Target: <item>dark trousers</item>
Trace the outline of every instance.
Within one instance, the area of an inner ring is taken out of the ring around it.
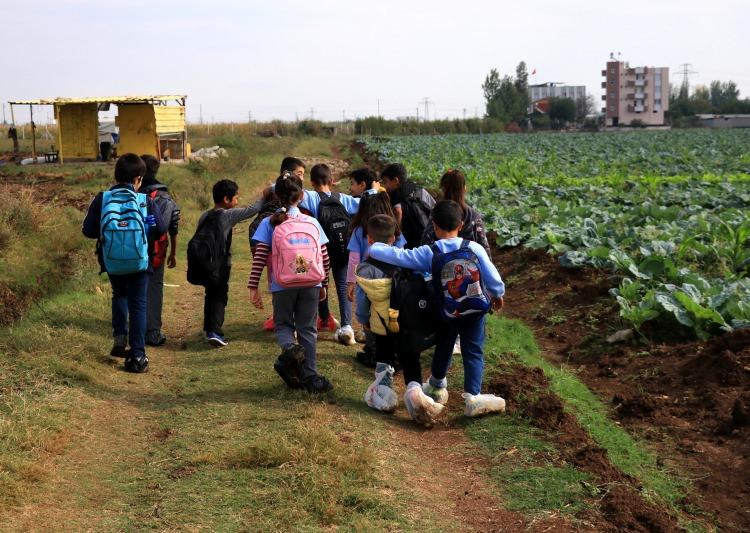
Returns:
[[[164,270],[165,266],[163,262],[160,267],[155,269],[149,280],[147,294],[147,326],[146,328],[147,334],[155,335],[161,332],[162,322],[163,293],[164,279]]]
[[[151,274],[147,272],[124,275],[109,275],[112,291],[112,327],[114,336],[127,335],[130,348],[134,356],[145,355],[146,312],[147,286]]]
[[[398,351],[398,336],[394,335],[388,335],[386,336],[374,334],[375,341],[376,361],[388,364],[394,366],[397,359],[402,369],[405,384],[415,381],[421,384],[422,380],[422,374],[419,359],[420,353]]]
[[[320,291],[319,287],[308,288],[288,289],[272,292],[273,313],[276,341],[283,350],[297,342],[304,348],[305,358],[302,375],[303,379],[317,375],[317,329],[316,325],[317,313],[317,304],[319,300]]]
[[[228,302],[228,282],[230,278],[231,267],[224,267],[220,280],[216,283],[205,287],[204,309],[204,324],[203,328],[206,333],[215,333],[223,336],[222,330],[225,317],[225,309]]]

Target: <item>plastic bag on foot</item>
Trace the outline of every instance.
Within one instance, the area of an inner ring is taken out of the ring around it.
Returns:
[[[370,407],[377,410],[385,412],[391,412],[395,410],[398,404],[398,397],[392,387],[394,369],[392,366],[381,363],[377,363],[375,380],[369,385],[364,397],[366,404]]]

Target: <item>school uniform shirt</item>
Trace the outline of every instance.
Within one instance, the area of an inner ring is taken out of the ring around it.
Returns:
[[[261,223],[251,239],[254,244],[264,244],[268,246],[269,250],[269,258],[272,251],[272,244],[274,228],[271,224],[271,217],[267,217]],[[293,218],[299,217],[312,223],[317,227],[320,236],[318,243],[321,248],[329,242],[327,236],[318,222],[315,218],[302,214],[298,207],[292,207],[287,210],[288,217]],[[277,283],[273,275],[273,271],[269,267],[269,277],[271,280],[270,288],[271,292],[286,290]],[[257,287],[257,280],[260,276],[260,272],[256,272],[255,263],[250,278],[249,286],[253,286]],[[323,283],[319,283],[315,287],[321,287]],[[324,261],[328,258],[325,256]]]
[[[311,215],[317,219],[319,216],[319,208],[321,201],[320,193],[313,191],[305,190],[303,200],[299,203],[299,207],[308,211]],[[347,194],[341,193],[339,195],[339,199],[349,215],[352,216],[356,214],[359,208],[360,199]],[[332,192],[324,192],[323,194],[329,197],[332,195]]]
[[[347,248],[350,252],[347,274],[347,283],[353,283],[356,281],[355,272],[355,267],[361,262],[365,260],[368,256],[369,244],[366,236],[364,236],[364,232],[361,227],[357,227],[352,233]],[[394,243],[394,247],[403,248],[406,244],[406,240],[401,233]]]
[[[430,245],[425,245],[409,250],[400,249],[380,243],[375,243],[370,247],[369,254],[371,258],[397,266],[423,272],[432,272],[432,267],[433,252]],[[505,286],[498,271],[492,263],[483,247],[476,242],[468,241],[470,250],[478,257],[482,280],[489,294],[494,298],[502,297],[505,292]],[[454,238],[437,240],[435,244],[442,253],[458,250],[461,246],[464,239],[456,237]]]

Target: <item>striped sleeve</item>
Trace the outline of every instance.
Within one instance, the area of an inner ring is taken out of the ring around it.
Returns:
[[[247,286],[254,289],[258,288],[262,272],[268,261],[270,250],[269,244],[258,242],[253,257],[252,267]]]
[[[327,245],[323,244],[321,248],[322,256],[323,256],[324,278],[321,285],[327,288],[330,269],[330,260],[327,248]]]

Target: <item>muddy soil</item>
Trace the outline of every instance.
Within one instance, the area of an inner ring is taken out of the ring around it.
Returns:
[[[616,304],[607,291],[620,280],[609,273],[592,269],[573,270],[560,267],[556,259],[541,251],[514,248],[494,250],[493,257],[508,285],[506,314],[523,320],[534,329],[546,358],[576,367],[583,380],[606,402],[611,403],[613,416],[629,430],[650,440],[665,464],[688,477],[694,485],[688,502],[706,512],[725,531],[750,531],[750,461],[750,331],[738,331],[705,342],[681,339],[675,332],[652,329],[647,333],[654,342],[634,339],[614,344],[606,343],[606,337],[626,327],[620,322]],[[641,515],[628,512],[621,516],[614,509],[630,498],[618,492],[605,501],[604,512],[621,522],[624,529]],[[548,416],[540,418],[543,424],[551,421]]]

